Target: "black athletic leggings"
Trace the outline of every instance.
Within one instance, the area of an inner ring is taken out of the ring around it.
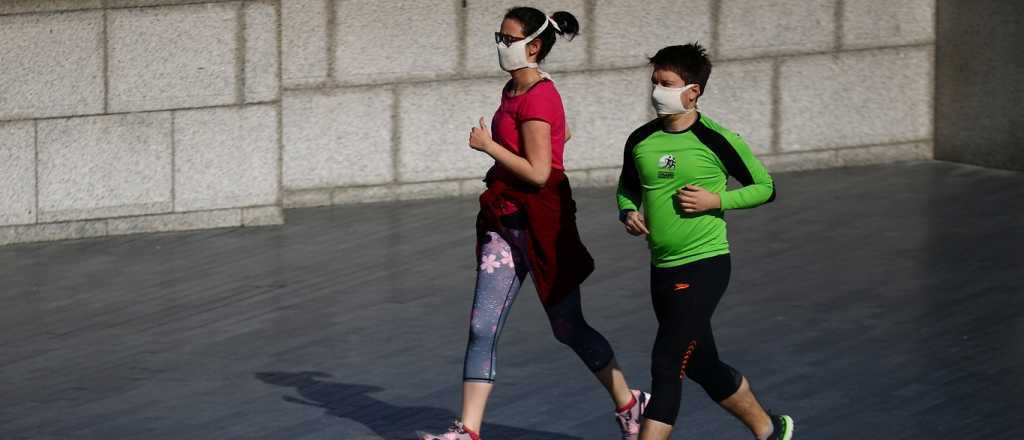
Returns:
[[[737,391],[742,379],[741,374],[719,359],[712,332],[710,320],[729,283],[731,264],[730,256],[726,254],[671,268],[651,268],[651,292],[653,305],[659,326],[652,354],[652,375],[651,400],[645,412],[645,417],[673,426],[679,412],[682,382],[686,376],[698,383],[715,402],[721,402]]]

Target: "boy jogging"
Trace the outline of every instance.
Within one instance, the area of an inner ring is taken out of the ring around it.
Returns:
[[[679,411],[682,381],[687,377],[701,385],[710,397],[745,424],[758,440],[791,440],[794,423],[789,416],[768,414],[757,401],[746,378],[719,358],[709,322],[729,282],[731,265],[724,213],[729,210],[752,208],[775,199],[773,179],[740,137],[695,110],[710,75],[711,65],[704,49],[697,43],[663,48],[651,59],[653,91],[651,99],[659,117],[635,130],[627,139],[617,195],[620,217],[628,234],[646,236],[652,256],[651,298],[659,326],[652,354],[652,397],[645,411],[640,440],[668,439]],[[744,187],[728,191],[727,179],[732,176]]]

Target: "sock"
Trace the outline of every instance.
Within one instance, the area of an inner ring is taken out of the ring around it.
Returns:
[[[637,404],[637,401],[635,396],[631,396],[631,401],[622,407],[616,409],[616,413],[620,414],[630,410],[633,406]]]

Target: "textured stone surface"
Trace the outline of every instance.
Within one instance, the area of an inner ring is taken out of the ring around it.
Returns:
[[[929,48],[903,48],[841,54],[837,56],[827,55],[801,57],[784,61],[781,68],[780,84],[782,88],[780,110],[781,148],[785,151],[864,145],[872,145],[922,140],[932,138],[933,50]]]
[[[284,139],[284,187],[289,190],[386,183],[393,180],[391,131],[393,91],[386,88],[340,90],[320,93],[308,91],[286,93],[283,99]]]
[[[171,150],[171,115],[167,113],[147,113],[38,121],[39,217],[42,222],[96,218],[166,212],[171,210],[172,163]]]
[[[3,0],[0,4],[0,14],[7,14],[54,11],[102,8],[102,0]]]
[[[237,33],[238,6],[229,3],[133,9],[118,9],[109,12],[109,104],[112,111],[137,111],[231,104],[237,101],[236,81]]]
[[[33,122],[15,122],[13,123],[0,123],[0,225],[9,225],[34,223],[36,218],[35,138]]]
[[[281,3],[282,37],[282,80],[285,87],[307,86],[323,82],[328,79],[328,44],[327,40],[328,6],[328,0],[288,0]]]
[[[566,11],[572,13],[580,23],[582,32],[588,31],[584,15],[584,0],[532,1],[522,2],[511,0],[468,0],[467,5],[466,65],[468,73],[477,74],[490,74],[499,75],[503,73],[499,66],[493,34],[498,29],[506,11],[511,7],[524,6],[534,7],[550,15],[557,11]],[[587,38],[582,34],[572,41],[557,36],[555,44],[543,63],[541,68],[548,71],[556,71],[564,69],[577,69],[585,66]]]
[[[464,196],[461,181],[443,181],[441,182],[428,182],[362,187],[338,188],[333,191],[331,204],[338,205],[392,201],[405,201]]]
[[[284,214],[282,208],[278,206],[265,206],[267,207],[245,208],[242,209],[242,225],[246,227],[265,226],[279,225],[284,224],[285,220]]]
[[[254,106],[181,111],[175,113],[175,212],[275,204],[278,197],[279,147],[277,133],[277,113],[274,106]]]
[[[913,160],[931,157],[933,50],[927,47],[868,50],[828,56],[800,54],[834,49],[838,28],[842,48],[858,49],[900,45],[927,45],[935,41],[936,0],[881,1],[877,0],[698,0],[681,7],[674,1],[561,0],[520,3],[508,0],[426,0],[417,2],[358,0],[109,0],[109,104],[113,113],[217,106],[217,109],[177,110],[177,148],[171,149],[167,114],[40,120],[40,182],[24,148],[27,124],[0,125],[0,201],[0,225],[113,217],[256,206],[239,212],[239,224],[275,224],[274,202],[289,207],[478,194],[491,159],[466,147],[467,130],[483,115],[488,122],[499,101],[500,75],[491,35],[508,6],[533,5],[549,13],[565,9],[578,17],[585,34],[570,42],[561,38],[543,68],[554,72],[574,137],[566,146],[566,163],[577,186],[611,186],[617,181],[622,145],[630,132],[651,117],[646,57],[662,46],[700,40],[718,60],[701,107],[705,114],[743,136],[769,167],[789,170]],[[102,16],[100,0],[0,0],[0,66],[0,120],[93,115],[104,111]],[[228,108],[224,105],[275,101],[286,87],[282,104],[284,151],[277,152],[277,122],[272,107]],[[734,60],[781,55],[779,77],[772,78],[775,60]],[[447,81],[453,75],[484,75],[492,78]],[[779,145],[772,146],[773,111],[777,117]],[[718,7],[719,29],[712,33],[712,7]],[[400,84],[366,88],[346,86],[394,82]],[[172,161],[157,151],[166,148],[178,154]],[[773,79],[781,88],[773,109]]]
[[[277,38],[278,34],[278,27],[275,3],[267,0],[250,2],[245,3],[245,38],[246,42],[245,69],[245,94],[247,102],[263,102],[277,99],[279,95],[278,71],[279,67]]]
[[[573,136],[565,145],[565,165],[568,170],[621,166],[624,143],[631,132],[654,117],[650,102],[651,87],[648,67],[595,73],[591,72],[561,75],[556,80],[565,105],[567,121]]]
[[[384,185],[380,186],[358,187],[338,188],[332,191],[330,204],[334,205],[340,205],[366,203],[372,203],[397,200],[397,192],[396,185]]]
[[[835,14],[836,0],[761,0],[754,2],[747,0],[721,0],[719,31],[718,57],[732,58],[821,51],[833,49],[835,41]]]
[[[107,221],[99,220],[97,221],[83,221],[29,225],[0,227],[0,245],[35,242],[88,238],[104,236],[107,232]]]
[[[589,185],[593,187],[613,187],[618,185],[619,177],[621,173],[621,166],[617,167],[609,168],[593,169],[588,171],[588,177]]]
[[[755,153],[763,153],[771,150],[772,134],[772,85],[773,61],[736,61],[714,65],[705,94],[699,100],[701,111],[720,124],[741,135]]]
[[[593,63],[600,67],[640,66],[647,64],[647,57],[654,55],[657,50],[666,46],[699,41],[707,47],[711,41],[711,0],[697,0],[687,1],[684,7],[676,0],[655,0],[639,2],[616,0],[596,0],[593,29],[595,45]]]
[[[97,10],[71,13],[0,16],[0,110],[0,120],[99,113],[103,111],[103,66],[102,43],[103,14]]]
[[[570,182],[570,185],[575,188],[584,188],[591,187],[589,172],[588,170],[568,170],[566,173],[567,178]]]
[[[204,3],[231,2],[235,3],[239,0],[108,0],[109,7],[116,8],[169,5],[191,4]]]
[[[397,185],[383,185],[381,186],[356,187],[338,188],[332,191],[330,204],[337,205],[364,203],[368,203],[397,200]]]
[[[493,163],[491,157],[468,147],[468,136],[471,128],[479,123],[482,116],[488,126],[499,104],[503,79],[484,79],[479,80],[432,83],[427,87],[417,86],[404,86],[399,88],[400,107],[398,112],[401,130],[398,162],[401,182],[410,182],[482,177]]]
[[[449,181],[445,182],[434,182],[407,184],[397,185],[397,197],[399,201],[418,200],[436,198],[444,198],[457,197],[461,195],[460,183],[457,181]]]
[[[835,150],[827,150],[825,151],[817,151],[803,152],[769,155],[758,157],[770,172],[802,171],[838,167],[840,164]]]
[[[307,190],[285,190],[283,196],[283,206],[286,208],[302,208],[324,206],[332,205],[332,200],[331,200],[333,189],[309,189]]]
[[[465,179],[460,181],[460,187],[459,191],[462,196],[477,196],[486,190],[486,185],[479,177],[474,179]]]
[[[402,79],[443,77],[456,72],[459,38],[456,16],[462,1],[450,0],[420,0],[415,2],[398,0],[339,0],[336,4],[336,52],[335,63],[336,79],[342,83],[359,84],[385,82]]]
[[[929,141],[915,143],[854,147],[826,150],[767,155],[760,158],[767,168],[772,172],[802,171],[828,168],[861,166],[932,159],[932,145]]]
[[[843,166],[853,166],[881,164],[908,161],[933,159],[932,143],[922,142],[917,143],[888,145],[838,149],[836,153],[839,164]]]
[[[242,215],[240,209],[224,209],[226,210],[203,211],[154,215],[135,217],[115,218],[107,221],[109,235],[124,235],[128,234],[191,230],[242,226]]]
[[[846,48],[854,48],[895,45],[931,43],[935,41],[935,24],[936,0],[903,0],[897,2],[882,0],[843,1],[842,45]]]

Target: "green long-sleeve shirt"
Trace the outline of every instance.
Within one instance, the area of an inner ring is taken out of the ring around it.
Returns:
[[[698,120],[686,130],[679,132],[665,132],[661,119],[656,119],[635,130],[626,142],[617,195],[619,211],[639,210],[643,206],[653,264],[657,267],[673,267],[715,256],[729,253],[724,211],[756,207],[775,199],[774,181],[740,136],[724,128],[703,114],[698,114]],[[676,191],[689,183],[720,195],[722,209],[696,214],[686,214],[678,202]],[[730,176],[742,184],[742,188],[727,190],[727,181]]]

